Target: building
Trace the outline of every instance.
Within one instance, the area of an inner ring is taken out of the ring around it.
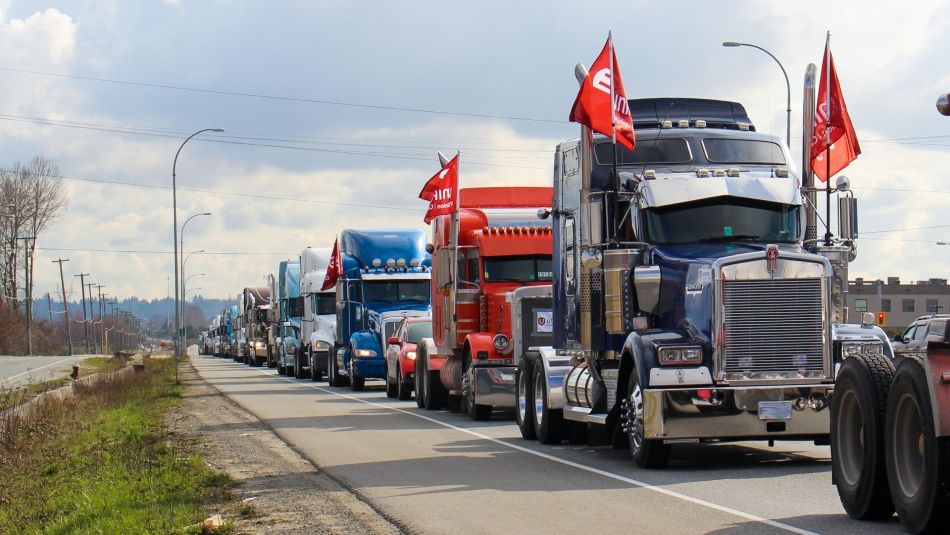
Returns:
[[[865,312],[884,312],[884,328],[892,333],[901,331],[913,322],[918,317],[929,314],[950,312],[950,287],[947,283],[947,279],[934,278],[909,284],[901,284],[899,277],[888,277],[886,281],[857,278],[850,281],[847,303],[852,322],[860,320],[860,315]]]

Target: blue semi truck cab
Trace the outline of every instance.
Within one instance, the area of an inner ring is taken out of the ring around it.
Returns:
[[[279,374],[294,375],[296,368],[296,354],[301,345],[300,339],[301,319],[303,314],[302,301],[299,290],[300,270],[300,262],[295,260],[288,260],[279,262],[278,277],[277,321],[276,328],[278,335],[277,342],[278,360],[277,365]]]
[[[385,349],[386,343],[398,320],[405,316],[429,315],[431,311],[430,285],[431,257],[425,250],[426,232],[421,229],[391,229],[359,230],[347,229],[340,233],[339,244],[344,272],[336,284],[337,315],[335,345],[328,357],[328,380],[331,386],[350,386],[355,390],[362,390],[366,378],[386,379]]]

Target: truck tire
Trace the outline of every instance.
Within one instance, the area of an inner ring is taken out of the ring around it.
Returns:
[[[296,379],[302,379],[305,377],[303,373],[303,348],[301,345],[295,352],[295,363],[293,369],[293,374]]]
[[[333,346],[327,357],[327,374],[328,386],[333,387],[341,386],[340,379],[336,366],[336,359],[337,347]]]
[[[562,410],[550,409],[549,404],[543,366],[540,362],[535,364],[533,372],[533,397],[534,401],[533,408],[534,427],[538,440],[544,444],[559,444],[565,436],[565,424]]]
[[[272,348],[268,343],[266,352],[267,366],[269,368],[275,368],[276,364],[273,357],[273,352]]]
[[[533,359],[522,356],[516,371],[516,396],[515,419],[524,440],[533,440],[537,438],[534,424],[533,413],[534,402],[533,373],[535,364]]]
[[[876,520],[890,518],[894,511],[886,477],[884,433],[888,394],[894,375],[894,366],[885,356],[864,355],[845,359],[837,375],[830,409],[831,433],[832,479],[837,488],[840,500],[848,515],[855,519]]]
[[[363,391],[365,388],[365,378],[353,376],[351,374],[350,381],[350,386],[352,391]]]
[[[421,344],[417,354],[417,358],[415,362],[414,381],[415,379],[415,399],[418,408],[425,408],[425,392],[424,388],[427,371],[425,365],[427,361],[427,355],[423,344]]]
[[[626,397],[623,400],[621,410],[621,421],[622,429],[628,440],[631,454],[635,463],[642,468],[663,468],[667,466],[672,450],[671,445],[665,444],[660,440],[646,439],[643,418],[644,413],[641,387],[636,369],[630,372]]]
[[[439,410],[446,406],[446,401],[451,399],[440,378],[440,371],[429,370],[428,363],[428,358],[427,354],[424,363],[423,384],[424,398],[423,402],[424,406],[427,410]]]
[[[389,398],[396,398],[399,388],[398,383],[398,379],[395,381],[391,381],[389,375],[387,367],[386,380],[386,396]],[[398,378],[398,372],[397,375]]]
[[[410,399],[412,395],[412,385],[409,381],[402,378],[401,365],[397,362],[396,376],[397,386],[397,399],[400,400],[405,401]]]
[[[947,533],[950,528],[950,438],[936,436],[927,376],[923,368],[913,359],[905,359],[897,369],[887,402],[885,438],[887,476],[893,503],[899,518],[905,529],[912,533]]]
[[[311,381],[316,382],[321,380],[323,373],[321,369],[321,365],[317,361],[316,355],[308,349],[310,366],[310,377]]]
[[[462,401],[463,407],[463,412],[467,412],[473,421],[486,421],[490,419],[492,414],[492,406],[479,404],[477,402],[474,385],[474,369],[472,365],[469,349],[466,347],[463,354],[463,379],[462,383],[463,393]]]

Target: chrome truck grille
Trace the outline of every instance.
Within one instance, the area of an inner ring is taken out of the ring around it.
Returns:
[[[721,375],[724,381],[785,381],[822,379],[826,376],[827,347],[825,335],[825,295],[822,278],[727,280],[722,282]]]
[[[521,324],[519,345],[523,352],[531,347],[546,346],[553,346],[553,298],[549,296],[543,297],[525,297],[520,300],[520,314]]]

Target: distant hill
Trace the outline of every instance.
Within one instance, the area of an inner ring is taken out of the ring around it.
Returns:
[[[115,307],[130,311],[134,314],[153,323],[157,329],[164,330],[167,317],[174,322],[174,300],[170,298],[147,300],[132,297],[121,300],[114,306],[106,306],[107,315]],[[192,325],[206,327],[212,317],[220,313],[228,306],[236,304],[236,300],[210,299],[198,296],[193,300],[189,300],[186,312],[188,323]],[[49,319],[49,310],[47,301],[38,299],[34,303],[33,311],[35,319],[41,321]],[[70,302],[69,307],[70,319],[74,321],[83,317],[82,302]],[[97,298],[86,302],[86,310],[88,315],[91,309],[97,319],[100,313],[99,304]],[[61,302],[53,301],[52,305],[54,321],[60,321],[62,306]]]

